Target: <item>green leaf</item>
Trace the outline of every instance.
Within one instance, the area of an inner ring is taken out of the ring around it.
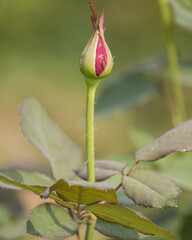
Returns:
[[[130,207],[135,205],[135,203],[127,196],[122,188],[120,188],[116,193],[118,201],[118,202],[120,205]]]
[[[160,56],[154,59],[136,64],[130,67],[113,79],[112,79],[106,84],[97,100],[97,104],[95,105],[96,117],[106,117],[115,114],[119,112],[133,107],[136,105],[141,104],[151,98],[154,93],[156,89],[156,85],[153,81],[153,75],[157,73],[161,69],[165,62],[165,56]]]
[[[45,156],[49,161],[51,165],[53,175],[55,179],[59,179],[63,177],[70,179],[74,176],[74,171],[82,161],[82,153],[78,146],[71,142],[68,137],[64,135],[64,134],[55,124],[48,116],[36,99],[27,99],[20,107],[20,112],[22,116],[21,126],[22,132],[26,138],[38,148]]]
[[[73,235],[77,232],[78,228],[78,223],[74,221],[66,210],[60,206],[53,204],[46,203],[39,206],[34,209],[29,218],[27,222],[27,233],[38,236],[48,238],[63,238],[68,237]]]
[[[108,222],[118,223],[128,228],[134,229],[144,234],[149,235],[156,235],[161,237],[167,240],[174,240],[177,238],[176,237],[167,231],[159,227],[154,224],[149,220],[138,215],[134,212],[128,208],[123,207],[119,205],[113,204],[114,205],[108,204],[93,204],[95,205],[86,206],[84,209],[91,212],[101,219]]]
[[[139,237],[137,231],[134,230],[123,226],[118,223],[112,223],[104,221],[98,218],[96,224],[95,229],[101,233],[106,236],[113,237],[117,239],[126,240],[138,240]]]
[[[130,198],[139,205],[141,205],[147,207],[163,208],[168,207],[175,207],[177,206],[176,201],[177,196],[179,195],[180,191],[177,185],[171,180],[169,178],[162,175],[151,170],[145,169],[138,169],[131,171],[128,176],[123,176],[123,178],[122,185],[125,192],[128,196]]]
[[[24,184],[29,185],[34,185],[49,186],[53,184],[54,182],[52,179],[42,174],[35,172],[28,172],[20,170],[0,170],[0,175]],[[20,189],[21,188],[17,186],[9,183],[0,181],[0,187],[16,190]]]
[[[124,169],[126,168],[127,164],[122,163],[113,161],[105,160],[96,160],[95,163],[95,180],[98,181],[102,181],[107,179],[114,175],[119,174],[121,174]],[[83,164],[76,172],[76,174],[80,177],[85,180],[87,180],[87,168],[86,164]]]
[[[59,197],[65,201],[66,201],[78,204],[78,205],[83,204],[87,205],[89,204],[93,204],[101,201],[105,201],[111,203],[117,203],[117,198],[114,189],[112,189],[96,186],[98,185],[86,182],[72,182],[66,181],[62,179],[58,181],[53,185],[47,189],[46,190],[41,196],[42,198],[46,198],[50,195],[49,194],[55,191]]]
[[[181,152],[192,151],[192,120],[188,120],[188,121],[182,123],[176,127],[170,130],[157,139],[145,148],[141,149],[135,153],[135,161],[155,161],[166,156],[167,155],[174,152]]]
[[[170,4],[172,8],[175,22],[180,26],[188,30],[192,31],[192,5],[188,0],[188,4],[186,0],[169,0]]]
[[[20,178],[18,174],[15,174],[14,170],[12,170],[14,174],[10,174],[8,171],[9,175],[6,175],[7,171],[3,172],[2,170],[0,173],[0,187],[12,189],[18,190],[22,188],[33,192],[38,195],[41,195],[47,188],[47,186],[33,185],[29,185],[25,184],[25,179]],[[49,197],[58,203],[65,207],[74,209],[75,207],[76,209],[76,205],[65,202],[56,195],[57,194],[51,193]],[[18,177],[19,177],[19,180],[23,182],[21,182],[17,181]],[[17,173],[19,172],[21,171],[17,171]],[[32,173],[30,173],[31,175],[32,177]],[[36,176],[36,173],[35,174]]]

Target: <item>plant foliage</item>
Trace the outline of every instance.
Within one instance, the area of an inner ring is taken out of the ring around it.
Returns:
[[[90,212],[99,218],[95,228],[107,236],[117,237],[115,229],[122,228],[121,239],[137,239],[138,232],[148,235],[156,235],[169,240],[176,238],[165,230],[155,225],[149,220],[142,217],[126,206],[131,206],[129,197],[137,204],[148,207],[176,207],[176,199],[180,191],[173,181],[162,175],[153,171],[146,169],[130,169],[127,173],[126,169],[127,165],[113,161],[99,160],[94,163],[99,174],[96,179],[100,181],[117,174],[122,176],[122,183],[119,184],[120,190],[105,187],[98,183],[94,184],[83,181],[74,181],[63,179],[57,181],[40,173],[35,173],[17,170],[4,170],[0,171],[0,187],[18,190],[23,188],[33,192],[43,198],[49,198],[55,201],[58,205],[52,204],[43,204],[34,209],[29,218],[27,225],[27,232],[34,235],[46,237],[66,237],[76,233],[79,225],[79,222],[88,217]],[[49,118],[40,105],[35,99],[26,100],[21,106],[22,116],[22,130],[29,140],[41,146],[44,152],[55,154],[57,152],[58,161],[51,165],[54,169],[61,168],[60,158],[63,159],[63,149],[60,156],[57,140],[54,149],[52,143],[54,142],[50,136],[59,136],[58,139],[66,139],[63,134]],[[192,120],[189,120],[164,134],[147,147],[138,151],[135,158],[136,162],[145,161],[153,161],[159,159],[172,152],[177,151],[191,150],[191,130]],[[69,146],[68,154],[73,147],[76,155],[80,160],[80,150],[67,138],[65,149]],[[86,179],[85,166],[83,165],[76,170],[76,174],[85,179]],[[119,195],[120,191],[124,200],[120,201]],[[35,119],[30,127],[30,119]],[[70,165],[67,171],[72,172],[72,169]],[[68,213],[72,210],[74,218]],[[43,131],[48,134],[36,134]],[[49,157],[53,155],[44,154]],[[66,166],[65,159],[63,165]],[[48,126],[49,131],[45,130]],[[126,233],[129,237],[125,238]],[[78,166],[80,161],[78,160]]]

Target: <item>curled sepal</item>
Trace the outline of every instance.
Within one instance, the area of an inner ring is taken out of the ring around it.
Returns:
[[[80,58],[80,67],[81,71],[87,78],[98,79],[102,78],[106,76],[111,72],[113,64],[113,59],[111,53],[105,40],[104,33],[104,11],[103,11],[99,20],[97,18],[97,12],[95,7],[92,1],[90,0],[89,1],[90,7],[93,14],[91,18],[93,26],[93,33]]]

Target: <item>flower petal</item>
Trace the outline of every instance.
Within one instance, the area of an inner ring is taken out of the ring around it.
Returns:
[[[105,69],[107,65],[107,55],[104,44],[103,45],[103,41],[100,35],[101,34],[98,34],[98,38],[96,50],[95,63],[95,72],[96,76],[100,76],[103,72]]]

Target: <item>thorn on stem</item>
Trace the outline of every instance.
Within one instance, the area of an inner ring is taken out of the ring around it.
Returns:
[[[40,193],[40,198],[43,199],[47,199],[48,198],[50,193],[50,189],[48,187],[41,195]]]

